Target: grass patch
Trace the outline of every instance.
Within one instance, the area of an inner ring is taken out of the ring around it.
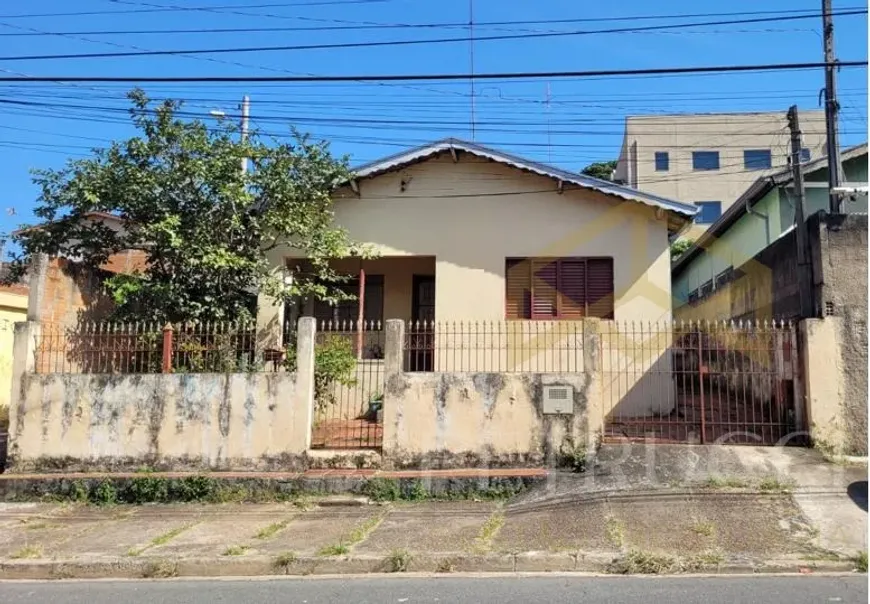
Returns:
[[[855,568],[858,572],[862,572],[866,573],[868,570],[868,552],[865,550],[860,552],[851,558],[851,561],[855,564]]]
[[[241,556],[245,554],[250,548],[248,546],[238,545],[228,547],[223,553],[222,556]]]
[[[395,573],[403,572],[407,572],[408,569],[412,560],[412,555],[407,550],[401,549],[391,551],[387,558],[387,571]]]
[[[770,493],[774,492],[777,493],[790,493],[793,487],[793,484],[789,482],[780,480],[776,477],[765,477],[759,482],[758,487],[760,491]]]
[[[451,573],[455,572],[455,562],[451,559],[447,558],[439,561],[434,572],[444,574]]]
[[[147,565],[142,573],[142,577],[148,579],[170,578],[178,576],[177,566],[174,562],[167,560],[158,560]]]
[[[701,536],[710,537],[714,536],[715,532],[715,525],[711,522],[698,520],[693,523],[691,527],[692,532]]]
[[[710,476],[704,484],[707,488],[716,489],[727,489],[731,488],[736,489],[741,489],[748,488],[751,484],[746,480],[739,477],[730,477]]]
[[[138,549],[132,548],[127,551],[127,556],[133,557],[138,556],[150,548],[163,545],[167,543],[182,533],[191,528],[197,523],[190,524],[177,527],[152,539],[148,544],[143,547]]]
[[[366,539],[371,532],[377,528],[383,520],[384,514],[367,519],[353,530],[346,538],[341,539],[338,544],[329,545],[322,548],[318,551],[318,556],[326,557],[344,555],[350,553],[350,548]]]
[[[10,556],[13,559],[28,559],[41,558],[43,555],[43,549],[39,546],[31,545],[27,545],[17,551]]]
[[[491,548],[492,542],[505,523],[505,516],[501,510],[497,510],[491,515],[487,519],[482,526],[475,541],[474,551],[478,553],[487,553]]]
[[[325,546],[318,551],[317,555],[323,557],[330,557],[337,556],[346,555],[350,552],[350,548],[346,544],[339,542],[341,543]]]
[[[291,519],[286,519],[282,521],[273,523],[263,528],[254,535],[255,539],[265,540],[270,538],[283,529],[290,523]]]
[[[290,567],[291,567],[298,563],[298,555],[294,552],[285,552],[278,555],[273,561],[273,567],[277,570],[287,573]]]
[[[841,556],[837,553],[832,551],[818,549],[804,554],[799,557],[805,561],[837,561],[841,560]]]
[[[605,538],[607,542],[616,547],[622,547],[624,544],[624,532],[625,530],[624,523],[612,516],[608,516],[605,525]]]
[[[666,554],[646,552],[639,550],[632,550],[625,555],[613,561],[607,571],[612,574],[635,574],[658,575],[675,574],[700,571],[720,565],[724,560],[723,554],[716,552],[708,552],[687,558],[682,558]]]

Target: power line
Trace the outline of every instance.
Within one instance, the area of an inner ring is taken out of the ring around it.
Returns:
[[[186,82],[190,83],[207,82],[299,82],[354,82],[419,81],[447,81],[466,80],[472,76],[465,73],[448,74],[408,74],[305,76],[67,76],[63,75],[23,77],[0,76],[0,82],[124,82],[129,83],[146,82]],[[688,67],[648,68],[644,69],[531,72],[478,73],[473,76],[477,79],[494,80],[503,79],[576,78],[663,75],[717,74],[726,73],[805,70],[826,67],[825,62],[807,62],[803,63],[789,63]],[[867,67],[868,61],[864,60],[837,61],[833,64],[838,68],[851,67]]]
[[[335,25],[320,26],[250,27],[180,29],[99,30],[52,32],[1,33],[0,36],[22,37],[57,34],[76,35],[120,35],[153,34],[167,35],[233,33],[259,33],[301,31],[348,31],[357,30],[467,28],[468,22],[414,23],[390,23],[295,16],[295,19],[310,22],[331,23]],[[698,18],[727,17],[754,15],[788,15],[809,13],[813,17],[821,15],[818,11],[813,9],[803,10],[763,11],[656,15],[594,18],[580,18],[536,20],[483,21],[474,23],[479,28],[531,25],[554,25],[579,23]],[[842,7],[839,11],[865,10],[859,6]],[[193,10],[185,7],[171,8],[167,6],[167,10]],[[220,12],[216,9],[207,9],[214,12]],[[12,18],[7,16],[1,18]]]
[[[149,56],[239,53],[314,50],[378,47],[451,43],[468,43],[469,36],[463,37],[378,41],[319,44],[196,49],[183,49],[90,53],[67,53],[44,55],[24,55],[0,57],[1,61],[22,61],[111,58]],[[722,21],[714,21],[659,25],[598,30],[585,30],[480,36],[475,37],[475,42],[533,39],[557,37],[670,30],[690,27],[737,24],[816,18],[817,14],[775,17]],[[839,15],[859,15],[869,13],[866,9],[840,12]]]
[[[277,7],[300,8],[331,5],[345,5],[383,3],[389,0],[318,0],[314,2],[295,3],[291,2],[272,3],[255,5],[248,4],[242,5],[231,5],[207,7],[157,7],[137,9],[125,9],[109,11],[85,11],[5,15],[0,16],[5,19],[19,19],[53,17],[94,16],[104,15],[109,16],[124,14],[135,14],[161,12],[221,10],[239,8],[260,8]]]

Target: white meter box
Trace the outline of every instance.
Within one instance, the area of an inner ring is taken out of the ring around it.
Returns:
[[[573,414],[573,387],[562,385],[545,385],[543,388],[543,414]]]

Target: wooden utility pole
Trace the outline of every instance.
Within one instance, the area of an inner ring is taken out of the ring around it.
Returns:
[[[797,105],[792,105],[789,110],[787,115],[791,138],[791,165],[792,169],[795,211],[794,217],[795,222],[797,249],[798,281],[801,318],[808,318],[814,316],[814,311],[812,299],[812,280],[811,261],[809,256],[808,235],[805,211],[805,190],[801,163],[802,133],[800,129]]]
[[[835,215],[841,213],[841,197],[835,190],[840,186],[841,176],[841,170],[838,129],[838,118],[839,106],[836,93],[836,83],[834,43],[834,29],[832,13],[832,0],[823,0],[822,4],[823,26],[823,42],[825,62],[825,90],[826,141],[828,164],[829,200],[830,212]]]

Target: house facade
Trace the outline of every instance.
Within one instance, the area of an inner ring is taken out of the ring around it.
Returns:
[[[367,322],[394,319],[417,321],[575,320],[590,317],[624,320],[659,320],[671,318],[670,262],[668,238],[691,221],[695,207],[534,162],[479,145],[449,138],[357,168],[354,180],[335,195],[335,224],[346,229],[352,239],[373,249],[378,256],[372,260],[344,259],[335,261],[335,268],[355,277]],[[355,319],[360,315],[357,300],[338,309],[310,302],[285,309],[260,299],[260,323],[294,324],[297,316],[314,315],[321,319]],[[272,264],[290,271],[301,261],[291,249],[274,250]]]
[[[717,220],[753,182],[788,165],[790,151],[786,112],[764,113],[734,113],[631,116],[626,118],[625,133],[615,174],[616,180],[641,191],[696,204],[699,210],[692,228],[683,235],[695,239]],[[804,145],[803,161],[811,161],[825,155],[825,123],[823,111],[807,111],[800,114]]]

